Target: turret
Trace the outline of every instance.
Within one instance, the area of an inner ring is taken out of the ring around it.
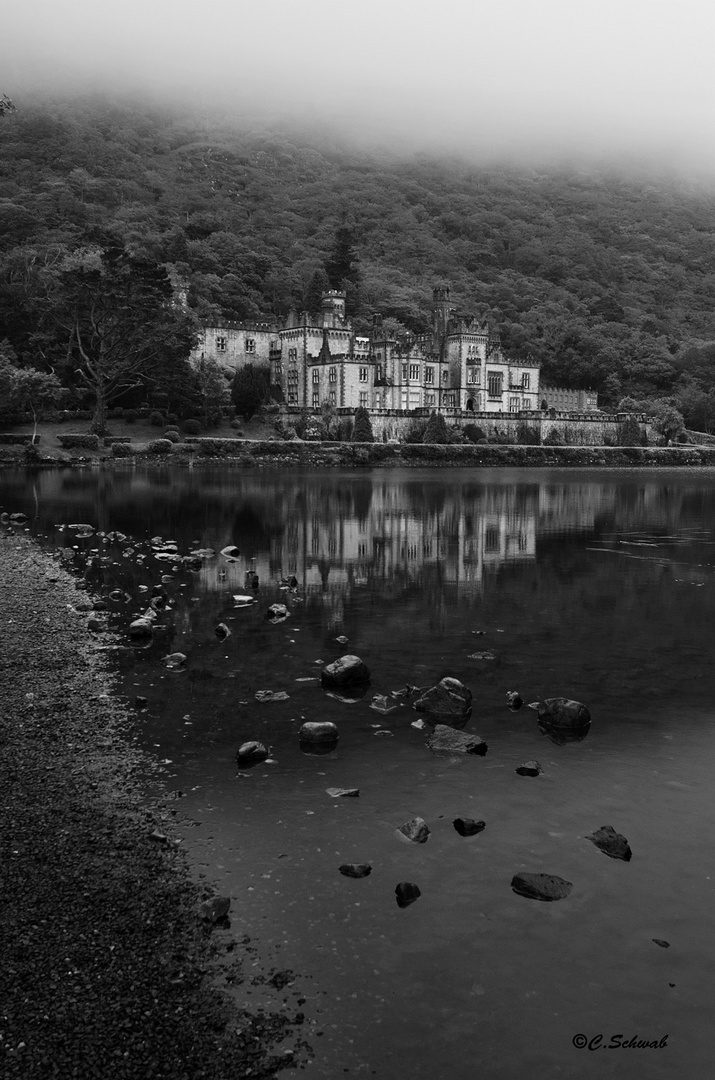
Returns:
[[[321,302],[322,324],[325,327],[336,328],[342,327],[345,322],[345,315],[346,293],[334,290],[330,290],[322,294]]]

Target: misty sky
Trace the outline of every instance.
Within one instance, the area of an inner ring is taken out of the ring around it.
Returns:
[[[341,123],[362,137],[372,132],[382,141],[402,135],[416,147],[519,152],[536,147],[593,153],[654,152],[666,160],[705,161],[715,168],[715,80],[712,57],[715,50],[715,2],[709,0],[434,0],[139,0],[18,0],[4,10],[0,32],[0,90],[16,98],[31,89],[50,91],[57,86],[149,89],[196,101],[210,112],[213,103],[243,113],[273,112]]]

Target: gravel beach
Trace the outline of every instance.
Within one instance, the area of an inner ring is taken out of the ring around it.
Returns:
[[[193,882],[168,825],[143,801],[140,777],[150,767],[132,741],[129,708],[116,694],[107,645],[112,635],[89,631],[88,624],[99,612],[77,612],[76,605],[87,597],[73,577],[21,532],[0,535],[0,1062],[3,1078],[132,1080],[267,1077],[295,1062],[277,1044],[290,1033],[291,1022],[284,1013],[249,1015],[212,984],[208,967],[212,953],[211,926],[199,917],[199,904],[206,897]]]

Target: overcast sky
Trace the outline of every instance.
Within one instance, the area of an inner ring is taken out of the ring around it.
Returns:
[[[244,113],[260,109],[340,122],[358,133],[374,132],[382,141],[403,133],[415,146],[505,150],[539,146],[596,153],[653,152],[664,158],[715,164],[715,2],[709,0],[351,0],[18,0],[5,8],[0,25],[0,90],[15,98],[32,87],[48,91],[61,84],[168,91],[201,102],[209,111],[215,102]]]

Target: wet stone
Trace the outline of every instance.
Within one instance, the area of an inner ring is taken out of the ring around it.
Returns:
[[[370,875],[372,869],[372,865],[368,863],[359,864],[349,863],[344,863],[338,868],[340,873],[344,876],[355,878],[362,878]]]
[[[425,843],[430,835],[430,831],[425,821],[420,817],[416,817],[403,824],[397,831],[409,840],[416,843]]]
[[[321,672],[321,681],[324,686],[331,687],[343,687],[370,682],[370,672],[368,668],[360,658],[353,655],[347,654],[330,664],[325,666]]]
[[[399,882],[395,889],[397,903],[400,908],[404,908],[408,906],[418,899],[421,895],[421,891],[416,884],[409,882]]]
[[[247,741],[240,746],[237,752],[236,758],[239,766],[244,766],[256,764],[266,760],[270,755],[269,749],[262,743],[258,741]]]
[[[477,821],[470,818],[463,819],[458,818],[453,820],[453,826],[460,836],[466,837],[476,835],[485,829],[486,823],[482,820]]]
[[[543,769],[537,761],[533,760],[526,762],[515,769],[517,773],[522,776],[526,776],[535,777],[542,773]]]
[[[624,861],[630,861],[633,853],[625,837],[618,833],[610,826],[603,826],[586,837],[605,854],[612,858]]]
[[[547,902],[563,899],[569,895],[573,887],[571,883],[560,877],[554,875],[539,873],[519,873],[512,878],[511,887],[514,892],[523,897]]]
[[[455,729],[449,725],[437,724],[433,731],[427,739],[426,744],[430,750],[437,752],[446,752],[484,756],[488,749],[487,743],[478,736],[464,733]]]

